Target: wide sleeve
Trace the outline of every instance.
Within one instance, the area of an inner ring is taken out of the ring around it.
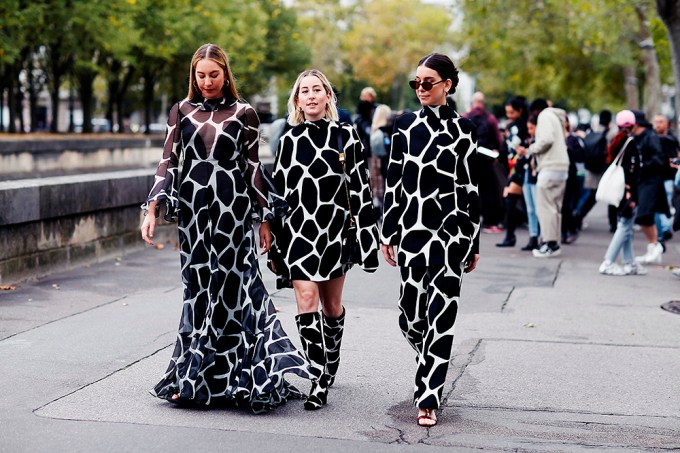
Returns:
[[[346,161],[349,167],[347,171],[349,179],[351,211],[354,215],[357,224],[358,236],[361,249],[360,265],[366,272],[374,272],[379,266],[378,251],[378,234],[370,184],[369,169],[364,157],[363,146],[356,130],[348,124],[339,132],[348,135],[349,139],[344,141],[344,153],[348,157]]]
[[[176,103],[171,109],[168,116],[165,139],[163,147],[163,153],[156,172],[153,185],[145,203],[140,207],[147,213],[149,203],[153,201],[159,201],[154,215],[158,216],[161,205],[165,204],[166,212],[178,207],[178,185],[174,181],[179,177],[178,172],[179,157],[181,150],[181,121],[179,103]]]
[[[403,158],[406,147],[406,140],[403,134],[399,129],[397,121],[395,123],[392,135],[390,155],[385,190],[383,206],[384,206],[384,212],[381,233],[381,243],[388,245],[399,245],[401,239],[400,220],[402,212],[400,204],[402,197],[402,184]]]
[[[241,120],[243,125],[242,142],[242,147],[246,165],[245,178],[249,186],[249,194],[253,207],[253,221],[258,222],[268,221],[275,217],[283,217],[287,212],[287,205],[283,199],[276,190],[271,177],[263,166],[259,159],[259,119],[255,110],[250,105],[246,105]]]

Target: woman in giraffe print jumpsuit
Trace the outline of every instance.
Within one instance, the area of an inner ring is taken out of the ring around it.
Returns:
[[[479,256],[479,198],[477,185],[475,128],[472,122],[459,116],[447,103],[447,95],[454,92],[458,82],[458,71],[447,56],[433,52],[418,63],[415,80],[409,82],[421,102],[422,110],[397,117],[394,128],[384,203],[384,215],[381,238],[383,255],[391,266],[399,265],[402,280],[399,303],[401,312],[399,323],[404,336],[417,353],[417,369],[415,379],[414,402],[418,410],[417,423],[422,426],[433,426],[437,421],[435,412],[440,405],[453,342],[453,331],[463,273],[475,269]]]
[[[308,70],[301,73],[294,84],[288,104],[290,124],[295,126],[280,139],[274,173],[275,185],[290,207],[290,211],[276,239],[281,246],[282,253],[292,281],[298,307],[297,323],[302,345],[315,378],[304,408],[310,410],[320,409],[326,402],[328,389],[333,383],[338,369],[345,314],[341,299],[345,275],[353,263],[344,258],[343,241],[350,215],[356,222],[361,251],[351,260],[367,271],[374,271],[378,265],[378,237],[367,168],[358,134],[351,125],[339,123],[335,95],[326,77],[319,70]],[[322,308],[319,314],[319,302]]]
[[[262,412],[276,407],[290,398],[303,396],[283,379],[283,373],[291,372],[310,379],[308,364],[284,332],[262,280],[259,268],[253,222],[260,222],[259,242],[264,254],[269,248],[272,240],[268,222],[286,210],[285,202],[277,196],[270,179],[261,167],[258,156],[259,122],[255,110],[247,103],[239,99],[226,55],[222,49],[212,44],[205,44],[198,49],[192,58],[187,98],[173,106],[170,111],[163,155],[156,174],[155,183],[143,208],[147,214],[141,228],[142,238],[151,245],[160,206],[179,207],[178,221],[181,268],[184,301],[173,355],[165,375],[150,393],[174,403],[204,406],[215,404],[234,404]],[[181,156],[183,160],[181,172],[178,165]]]

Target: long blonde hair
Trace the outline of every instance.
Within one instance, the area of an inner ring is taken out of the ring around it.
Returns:
[[[187,99],[191,100],[197,98],[201,93],[196,81],[196,77],[195,73],[198,62],[203,60],[208,59],[216,63],[224,72],[225,78],[225,82],[222,88],[223,96],[238,99],[239,97],[234,81],[233,75],[229,65],[227,54],[218,46],[214,44],[208,43],[199,47],[192,57],[189,78],[189,87]]]
[[[321,71],[314,69],[309,69],[300,73],[295,82],[287,103],[288,109],[288,123],[295,126],[305,121],[304,112],[298,108],[297,103],[299,95],[300,85],[303,78],[310,76],[316,76],[322,83],[323,88],[330,97],[330,101],[326,104],[325,113],[326,117],[334,121],[338,121],[337,99],[330,83],[326,77]]]
[[[390,107],[384,104],[381,104],[377,106],[373,116],[371,127],[371,132],[374,132],[383,126],[387,125],[389,119],[392,112]]]

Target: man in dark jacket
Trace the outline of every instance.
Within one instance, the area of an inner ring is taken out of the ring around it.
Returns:
[[[663,172],[663,180],[667,201],[670,205],[672,199],[676,169],[670,166],[670,161],[678,157],[679,144],[677,138],[669,131],[669,120],[665,115],[659,114],[654,116],[653,123],[654,130],[659,137],[663,152],[669,163],[665,168]],[[655,221],[659,236],[659,241],[664,241],[672,238],[672,225],[671,218],[662,214],[656,214]]]
[[[638,149],[639,166],[638,197],[638,204],[635,221],[641,228],[647,240],[647,250],[644,255],[636,257],[637,262],[648,264],[658,264],[662,261],[663,247],[658,241],[658,232],[654,219],[656,213],[662,213],[670,216],[670,213],[663,184],[663,171],[668,162],[664,156],[659,137],[651,128],[651,124],[647,122],[644,112],[635,110],[634,112],[636,123],[632,131],[635,138],[635,143]]]
[[[502,166],[497,155],[501,147],[502,139],[496,117],[485,110],[485,99],[483,93],[477,92],[472,95],[471,109],[465,116],[475,124],[478,140],[478,156],[479,192],[481,201],[482,231],[488,233],[499,233],[503,230],[498,226],[504,217],[504,204],[502,195],[508,172],[506,166]],[[484,150],[490,150],[497,157],[492,157],[484,153]]]

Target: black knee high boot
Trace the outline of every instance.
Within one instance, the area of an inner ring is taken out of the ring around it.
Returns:
[[[327,401],[328,386],[326,372],[326,358],[322,331],[321,314],[317,312],[303,313],[296,316],[296,321],[302,345],[303,350],[310,364],[310,371],[315,377],[308,397],[304,404],[305,410],[315,410],[321,408]]]
[[[328,386],[330,387],[334,382],[338,369],[340,361],[340,348],[344,329],[345,311],[343,306],[343,311],[341,316],[337,318],[328,318],[325,314],[322,316],[323,322],[323,329],[324,341],[326,349],[326,370],[328,378]]]

